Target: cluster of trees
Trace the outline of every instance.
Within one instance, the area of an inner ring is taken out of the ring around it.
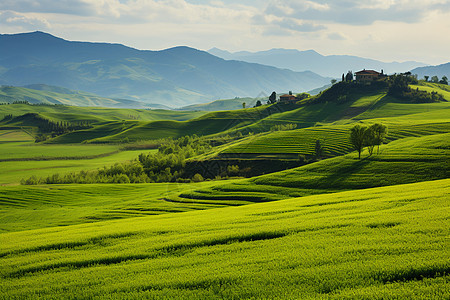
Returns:
[[[439,83],[443,84],[448,85],[448,78],[444,75],[441,79],[440,81],[438,77],[439,76],[432,76],[430,81],[433,83]],[[429,76],[424,76],[425,81],[428,82]]]
[[[185,173],[186,160],[191,157],[204,153],[211,149],[209,141],[195,135],[193,136],[186,136],[175,140],[167,139],[162,141],[157,153],[144,154],[140,154],[137,160],[127,163],[118,163],[109,167],[104,167],[98,170],[77,172],[64,175],[55,174],[44,178],[38,178],[33,176],[20,182],[23,184],[45,184],[90,183],[141,183],[164,182],[180,182],[201,181],[203,180],[200,174],[194,174],[191,176]]]
[[[373,153],[375,146],[378,146],[377,151],[377,155],[379,152],[379,147],[383,142],[387,134],[387,128],[384,124],[376,123],[374,125],[368,126],[357,124],[351,128],[350,133],[350,139],[351,143],[356,151],[358,151],[358,158],[361,159],[361,153],[364,148],[367,147],[369,152],[370,157]]]
[[[419,103],[430,103],[435,102],[444,101],[444,97],[436,92],[427,93],[429,92],[417,89],[411,89],[409,85],[418,83],[417,77],[410,74],[412,73],[408,72],[403,74],[396,74],[389,77],[389,85],[388,94],[403,99],[408,100],[412,102]]]
[[[289,123],[285,124],[281,124],[275,125],[271,127],[271,131],[282,131],[293,130],[297,128],[297,124],[292,123]]]

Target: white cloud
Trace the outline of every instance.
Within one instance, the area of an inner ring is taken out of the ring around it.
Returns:
[[[17,27],[21,28],[25,30],[33,30],[37,29],[44,30],[51,28],[50,23],[45,19],[41,17],[29,15],[22,14],[11,11],[0,11],[0,24],[10,27]]]

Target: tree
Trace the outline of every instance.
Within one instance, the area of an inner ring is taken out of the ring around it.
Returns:
[[[353,75],[352,71],[348,71],[345,77],[345,81],[351,82],[352,80],[353,82]]]
[[[269,97],[269,103],[272,104],[276,102],[276,99],[277,95],[275,91],[273,91],[271,95]]]
[[[382,144],[384,139],[387,134],[387,128],[385,125],[378,123],[376,123],[372,125],[371,124],[370,128],[373,134],[373,144],[378,146],[377,149],[377,154],[379,154],[379,148],[381,144]]]
[[[366,143],[365,141],[366,139],[366,132],[367,128],[368,127],[357,124],[355,126],[351,128],[350,133],[350,139],[351,143],[356,151],[358,151],[359,157],[360,160],[361,158],[361,153]]]
[[[244,108],[245,110],[246,104],[244,101],[242,104],[243,110]]]
[[[332,79],[331,82],[332,86],[333,85],[338,81],[336,79]]]
[[[431,82],[436,83],[438,83],[439,82],[439,78],[436,76],[432,76],[431,81]]]
[[[424,78],[426,82],[428,82],[429,76],[425,75]]]
[[[258,99],[255,105],[255,107],[258,107],[262,105],[261,101],[259,100]]]
[[[315,143],[315,152],[316,158],[321,158],[323,156],[324,148],[319,139],[317,139]]]
[[[448,85],[448,78],[444,75],[440,81],[438,82],[442,84]]]
[[[345,81],[345,76],[343,72],[342,77],[342,82]]]
[[[376,137],[373,129],[371,125],[370,127],[367,128],[364,133],[364,145],[367,146],[369,154],[370,157],[373,153],[373,149],[374,151]]]

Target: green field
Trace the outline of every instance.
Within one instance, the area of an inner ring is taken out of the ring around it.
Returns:
[[[96,223],[1,234],[1,298],[93,298],[104,299],[119,298],[236,299],[241,298],[282,299],[391,299],[398,298],[445,299],[450,297],[449,271],[448,228],[450,180],[430,182],[291,199],[276,202],[177,214],[170,214]]]
[[[348,85],[349,92],[335,101],[326,98],[326,92],[297,104],[277,104],[231,111],[193,112],[14,104],[0,106],[0,119],[10,114],[0,125],[0,266],[0,299],[450,299],[450,223],[450,102],[420,103],[390,96],[386,88],[367,88]],[[132,163],[146,172],[177,173],[177,167],[196,170],[186,177],[167,177],[169,182],[133,184],[66,184],[18,185],[22,179],[77,172],[83,176],[89,171],[135,160],[141,153],[154,155]],[[388,132],[384,143],[371,154],[364,148],[360,160],[349,139],[350,130],[355,124],[370,125],[377,123],[387,126]],[[65,133],[40,143],[33,142],[41,129],[36,122],[41,119],[25,113],[37,113],[42,118],[55,122],[88,122],[91,127]],[[414,88],[441,93],[447,99],[448,87],[437,84],[419,82]],[[232,169],[263,168],[251,178],[237,177]],[[220,171],[223,166],[231,170],[223,175],[207,177],[192,176],[196,172]],[[276,173],[267,164],[281,164],[287,161],[299,163]],[[322,157],[315,156],[315,140],[320,140],[325,149]],[[170,139],[196,134],[202,138]]]

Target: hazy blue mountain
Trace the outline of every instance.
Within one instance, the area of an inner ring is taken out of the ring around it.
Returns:
[[[253,97],[281,90],[306,91],[326,84],[330,80],[311,72],[295,72],[258,64],[224,60],[206,52],[187,47],[177,47],[159,51],[143,51],[117,44],[78,42],[69,41],[41,32],[7,35],[0,35],[0,84],[21,86],[32,84],[44,84],[64,87],[73,90],[82,90],[110,98],[124,98],[153,103],[159,103],[173,107],[205,102],[221,98]]]
[[[355,56],[341,55],[333,55],[325,56],[320,54],[313,50],[302,51],[290,49],[273,49],[265,51],[255,52],[245,52],[247,51],[233,53],[215,48],[211,48],[208,52],[219,57],[229,60],[236,60],[254,63],[258,63],[296,71],[304,71],[308,70],[314,72],[323,76],[327,76],[335,78],[340,78],[342,74],[349,70],[356,71],[364,69],[372,69],[380,71],[382,69],[387,73],[403,72],[426,65],[423,63],[411,61],[405,62],[384,62]]]
[[[425,76],[429,76],[430,78],[433,76],[438,76],[440,80],[443,76],[445,76],[450,79],[450,62],[447,63],[434,66],[419,67],[412,70],[411,69],[411,73],[416,74],[417,74],[419,79],[421,79]]]

